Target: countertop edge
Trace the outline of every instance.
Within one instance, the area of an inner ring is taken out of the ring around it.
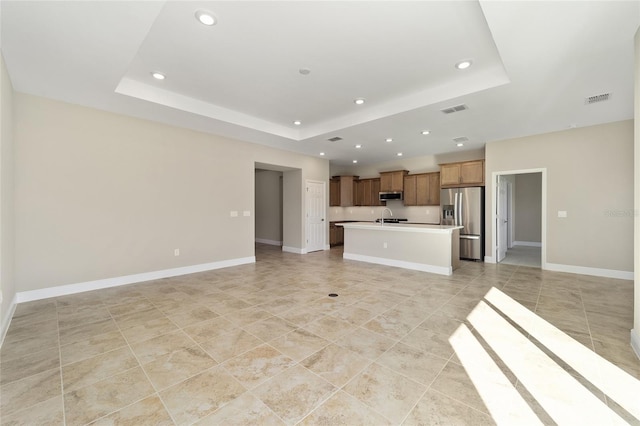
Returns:
[[[343,226],[344,228],[361,229],[381,231],[409,232],[428,233],[451,233],[456,229],[463,229],[463,226],[430,225],[404,224],[381,224],[369,222],[352,222],[350,223],[335,224],[338,226]]]

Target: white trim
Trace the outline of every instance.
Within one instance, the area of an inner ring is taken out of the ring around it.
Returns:
[[[625,271],[597,268],[585,267],[581,266],[547,263],[545,269],[551,271],[562,272],[586,275],[629,280],[634,280],[634,275],[633,271]]]
[[[396,267],[407,269],[415,270],[443,275],[452,275],[452,267],[444,267],[418,263],[396,260],[349,253],[343,253],[343,259],[360,261],[364,262]]]
[[[484,261],[486,263],[491,263],[495,264],[496,262],[496,258],[493,256],[485,256]]]
[[[302,249],[294,247],[284,246],[282,246],[282,251],[285,252],[297,254],[307,254],[306,249]]]
[[[635,329],[631,329],[631,346],[639,360],[640,358],[640,333]]]
[[[0,347],[2,346],[5,337],[10,325],[11,320],[15,312],[16,307],[18,302],[17,301],[17,294],[15,294],[10,305],[8,310],[5,316],[2,320],[0,331]]]
[[[106,288],[114,287],[158,279],[195,273],[251,263],[255,263],[255,255],[250,257],[240,258],[176,268],[137,274],[91,281],[87,282],[52,287],[36,290],[21,292],[16,293],[17,303],[20,303],[49,298]]]
[[[265,244],[277,246],[282,246],[282,241],[271,240],[269,239],[256,238],[255,241],[256,243],[260,243]]]
[[[492,228],[491,243],[491,253],[495,256],[497,249],[497,198],[496,189],[498,176],[503,175],[512,175],[534,173],[541,173],[541,252],[541,269],[549,269],[547,266],[547,180],[547,168],[535,168],[529,169],[505,171],[496,171],[492,172],[490,186],[491,184],[491,222]],[[492,256],[486,256],[485,259],[494,257]]]
[[[330,248],[330,245],[325,245],[324,248],[324,250],[330,250],[331,246]]]
[[[518,241],[514,241],[513,244],[514,246],[518,246],[537,247],[542,247],[542,243],[540,242],[519,241]]]

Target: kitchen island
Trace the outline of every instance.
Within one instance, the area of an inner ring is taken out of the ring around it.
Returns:
[[[344,227],[344,259],[360,261],[428,272],[444,275],[452,275],[454,269],[459,266],[459,233],[463,226],[453,226],[418,224],[384,224],[368,222],[338,224]]]

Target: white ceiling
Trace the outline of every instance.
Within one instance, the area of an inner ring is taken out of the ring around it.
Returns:
[[[15,90],[28,93],[208,132],[316,156],[321,152],[336,165],[350,164],[354,158],[362,164],[390,161],[399,152],[411,157],[482,147],[485,142],[633,118],[633,37],[640,24],[640,7],[638,1],[407,1],[224,1],[220,2],[160,1],[1,1],[0,6],[2,52]],[[213,11],[219,22],[210,28],[194,19],[198,9]],[[609,101],[585,106],[585,97],[612,92]],[[446,116],[439,110],[461,103],[470,109]],[[453,66],[464,58],[474,61],[470,69],[458,70]],[[168,76],[163,82],[152,79],[150,73],[157,70]],[[451,139],[464,136],[470,140],[460,149]],[[365,105],[354,105],[355,98],[365,98]],[[335,135],[344,138],[338,142],[326,141]],[[300,68],[309,68],[309,75],[299,73]]]

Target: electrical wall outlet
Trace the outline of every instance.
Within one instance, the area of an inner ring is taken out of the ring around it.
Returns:
[[[244,217],[248,217],[251,216],[251,212],[249,211],[243,211],[243,215]]]
[[[178,249],[174,249],[174,256],[179,256],[180,254],[180,250]]]
[[[558,218],[567,218],[567,211],[558,211]]]
[[[238,211],[231,211],[230,213],[230,217],[238,217]]]
[[[384,242],[383,244],[383,248],[386,248],[384,249],[388,248],[388,246],[387,242]]]

